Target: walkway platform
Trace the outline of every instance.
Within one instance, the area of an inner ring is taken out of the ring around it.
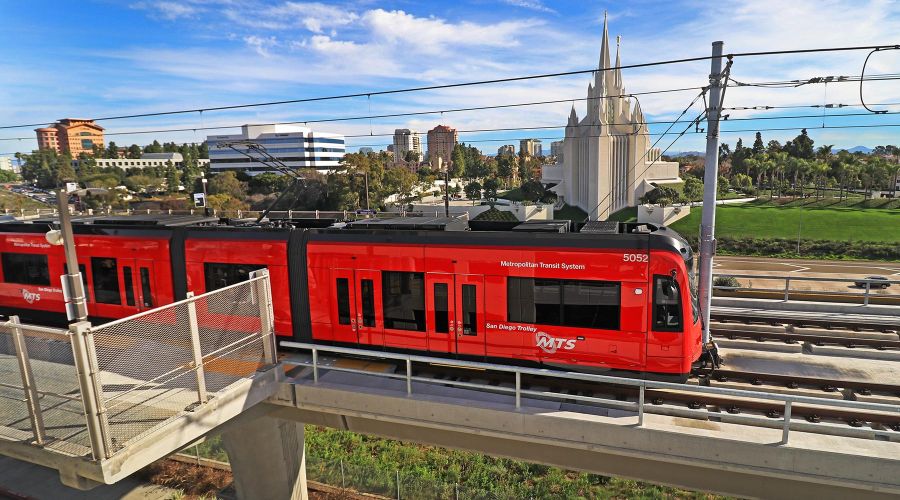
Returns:
[[[0,399],[0,454],[59,470],[65,485],[85,489],[99,483],[111,484],[185,446],[276,393],[281,376],[276,360],[268,276],[263,273],[249,281],[99,326],[76,322],[70,331],[20,324],[14,319],[0,325]]]

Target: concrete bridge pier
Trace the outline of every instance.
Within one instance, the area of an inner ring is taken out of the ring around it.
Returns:
[[[308,500],[305,457],[304,426],[301,422],[277,418],[261,412],[251,410],[228,424],[221,437],[231,465],[237,497],[242,500],[256,499],[265,500]]]

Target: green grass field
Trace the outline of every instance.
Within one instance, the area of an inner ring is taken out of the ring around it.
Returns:
[[[716,236],[767,238],[798,238],[798,233],[803,240],[865,241],[895,243],[900,241],[900,210],[844,208],[801,208],[768,206],[757,204],[718,206],[716,214]],[[689,238],[697,238],[701,217],[700,207],[693,207],[690,215],[672,224],[672,228]]]

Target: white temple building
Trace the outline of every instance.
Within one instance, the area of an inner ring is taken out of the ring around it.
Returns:
[[[620,66],[618,42],[615,66],[610,64],[609,44],[607,22],[604,18],[603,34],[599,67],[587,89],[587,115],[580,120],[573,105],[565,131],[561,164],[543,166],[541,183],[556,185],[552,188],[565,203],[582,208],[592,220],[603,220],[620,209],[638,204],[638,199],[657,185],[663,184],[680,183],[678,162],[661,162],[659,149],[650,147],[652,142],[638,100],[622,96],[625,92],[621,69],[610,70]]]

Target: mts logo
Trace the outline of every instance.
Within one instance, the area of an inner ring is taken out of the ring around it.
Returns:
[[[536,333],[536,346],[548,354],[552,354],[556,352],[560,349],[567,350],[571,350],[575,348],[576,340],[574,339],[557,338],[550,335],[545,332],[540,331]]]
[[[41,300],[40,294],[31,292],[25,289],[21,289],[22,296],[29,304],[33,304]]]

